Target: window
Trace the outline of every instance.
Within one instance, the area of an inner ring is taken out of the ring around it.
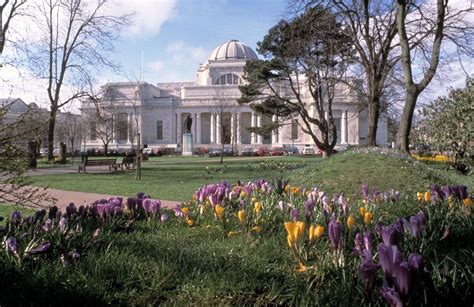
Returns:
[[[128,114],[126,113],[121,113],[116,116],[116,126],[115,124],[116,136],[117,140],[127,140],[128,138]]]
[[[163,138],[163,122],[162,120],[158,120],[157,123],[157,140],[162,140]]]
[[[231,74],[226,74],[221,76],[220,76],[216,84],[221,85],[236,85],[241,84],[241,80],[237,75]]]
[[[296,120],[292,120],[291,127],[291,139],[294,140],[298,139],[299,135],[298,137],[298,121]]]
[[[91,141],[95,141],[97,137],[96,126],[96,124],[95,123],[91,123],[90,126],[90,137]]]

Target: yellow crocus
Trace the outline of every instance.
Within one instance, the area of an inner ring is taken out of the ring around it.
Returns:
[[[261,211],[262,207],[262,206],[261,202],[257,202],[259,201],[255,202],[254,207],[254,212],[257,214]]]
[[[184,207],[180,210],[184,213],[183,214],[187,216],[189,213],[189,208],[185,207]]]
[[[430,202],[431,200],[431,196],[429,191],[426,191],[424,194],[424,199],[426,202]]]
[[[355,223],[355,218],[351,215],[350,215],[347,220],[347,225],[350,231],[352,229]]]
[[[360,213],[362,217],[364,217],[366,213],[366,211],[365,207],[360,207],[359,209],[359,213]]]
[[[205,208],[205,206],[204,205],[200,205],[199,208],[200,215],[203,215]]]
[[[298,187],[292,187],[291,189],[291,193],[294,195],[300,194],[300,188]]]
[[[303,273],[307,271],[307,267],[302,263],[300,262],[297,269],[298,272]]]
[[[364,218],[365,224],[367,225],[371,224],[372,218],[373,216],[371,212],[369,211],[365,213]]]
[[[237,215],[239,220],[242,224],[244,223],[246,218],[246,214],[244,210],[239,210],[241,211],[238,211]]]
[[[312,224],[309,228],[309,241],[312,241],[313,240],[315,235],[315,231],[316,227],[313,225]]]
[[[227,237],[230,238],[234,237],[235,236],[240,234],[240,232],[229,231],[227,234]]]
[[[420,203],[423,199],[423,193],[421,192],[417,192],[417,198]]]
[[[192,219],[188,218],[186,221],[189,226],[193,226],[194,225],[194,221]]]
[[[464,205],[468,207],[472,206],[472,204],[473,202],[471,198],[467,198],[463,200]]]
[[[220,205],[216,205],[215,208],[215,212],[218,219],[221,219],[223,216],[224,212],[224,208]]]
[[[296,223],[294,222],[286,222],[285,221],[284,226],[288,234],[292,236],[294,232],[294,227],[295,229]]]
[[[297,240],[302,237],[304,236],[304,230],[306,226],[304,222],[296,222],[296,228],[295,239]]]
[[[253,231],[257,233],[258,233],[262,232],[263,228],[260,226],[254,226],[251,230],[250,228],[251,233]]]
[[[256,197],[252,197],[251,201],[252,199],[252,203],[253,203],[257,202],[257,198]]]
[[[292,235],[288,234],[287,238],[287,242],[290,248],[293,246],[294,239],[293,241]]]
[[[322,226],[318,224],[316,227],[315,232],[315,234],[318,239],[325,233],[325,229],[324,226]]]
[[[242,190],[240,194],[240,197],[243,198],[247,197],[247,192],[244,190]]]
[[[196,194],[193,194],[192,198],[194,201],[198,200],[198,198]]]

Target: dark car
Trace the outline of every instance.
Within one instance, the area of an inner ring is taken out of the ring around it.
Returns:
[[[256,151],[256,155],[259,156],[265,156],[270,154],[270,152],[267,148],[263,147],[260,148]]]
[[[252,147],[246,147],[242,149],[241,154],[243,156],[255,156],[256,154],[255,149]]]
[[[272,149],[270,153],[273,156],[277,156],[284,155],[285,153],[284,148],[282,147],[276,147],[272,148]]]
[[[216,157],[220,156],[222,151],[221,150],[220,148],[213,148],[209,149],[209,157]]]
[[[232,148],[226,147],[223,150],[223,155],[226,156],[233,156],[234,154],[234,152]]]
[[[297,147],[290,146],[292,147],[285,147],[284,149],[287,155],[296,155],[300,152],[299,151]]]

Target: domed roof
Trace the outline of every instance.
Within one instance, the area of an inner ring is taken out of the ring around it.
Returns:
[[[215,48],[208,58],[209,61],[219,61],[231,59],[257,60],[258,58],[255,52],[249,47],[243,43],[239,41],[234,39],[235,40],[230,40],[221,44]]]

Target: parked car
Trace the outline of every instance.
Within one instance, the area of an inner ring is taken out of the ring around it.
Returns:
[[[209,157],[217,157],[221,155],[221,149],[219,148],[212,148],[210,149],[209,150]]]
[[[225,147],[223,150],[223,155],[226,156],[233,156],[234,154],[234,153],[233,149],[229,147]]]
[[[298,148],[293,146],[289,146],[291,147],[285,147],[284,149],[287,155],[297,155],[299,152]]]
[[[272,149],[270,153],[273,156],[277,156],[284,155],[285,153],[285,151],[283,147],[276,147],[272,148]]]
[[[151,154],[152,153],[152,149],[150,148],[143,148],[142,151],[143,154]]]
[[[48,148],[41,148],[40,151],[40,155],[44,156],[48,155]]]
[[[270,152],[267,148],[263,147],[260,148],[256,151],[256,155],[259,156],[265,156],[270,154]]]
[[[252,147],[246,147],[242,149],[241,154],[243,156],[255,156],[256,154],[255,149]]]
[[[304,155],[314,155],[315,153],[314,149],[311,147],[304,147],[302,153]]]

